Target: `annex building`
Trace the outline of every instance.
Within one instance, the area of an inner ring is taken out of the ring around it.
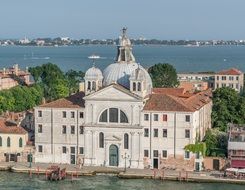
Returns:
[[[94,66],[87,70],[85,75],[84,90],[68,97],[44,104],[35,108],[35,143],[36,149],[35,158],[35,162],[80,164],[88,166],[101,166],[124,167],[126,160],[126,167],[135,168],[156,168],[163,167],[170,168],[175,167],[193,170],[194,169],[201,169],[202,163],[202,158],[184,150],[185,145],[201,140],[204,136],[207,129],[211,127],[211,91],[208,90],[193,94],[185,92],[185,89],[165,88],[153,88],[151,78],[147,71],[139,64],[136,61],[132,51],[132,46],[130,41],[126,34],[126,29],[123,29],[123,33],[119,40],[117,55],[114,63],[110,64],[103,72],[98,68]]]

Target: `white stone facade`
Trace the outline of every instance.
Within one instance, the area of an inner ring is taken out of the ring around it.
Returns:
[[[189,104],[184,106],[179,102],[176,108],[167,102],[168,107],[160,110],[154,108],[150,109],[145,109],[146,102],[151,101],[151,94],[152,82],[147,72],[140,66],[135,67],[131,76],[126,75],[122,80],[120,79],[126,69],[128,74],[128,64],[136,64],[131,52],[127,55],[127,51],[131,51],[131,45],[125,35],[125,30],[118,51],[118,62],[114,63],[120,70],[115,73],[115,69],[111,70],[114,74],[108,81],[95,68],[91,69],[85,75],[85,92],[81,98],[82,104],[78,107],[79,101],[74,103],[72,98],[64,98],[35,108],[35,143],[36,149],[35,162],[80,164],[88,166],[102,166],[125,167],[136,168],[153,167],[157,168],[161,166],[161,159],[166,159],[170,156],[180,156],[184,157],[186,153],[184,150],[185,145],[193,143],[197,140],[202,140],[205,133],[206,129],[211,127],[211,101],[206,102],[197,108],[193,109],[186,108]],[[92,93],[90,82],[103,79],[104,86],[100,86],[96,83]],[[106,75],[110,76],[110,66],[108,66]],[[186,111],[180,110],[178,106],[183,107]],[[193,155],[188,154],[188,160]],[[152,103],[153,106],[158,103]],[[125,44],[122,40],[126,40]]]

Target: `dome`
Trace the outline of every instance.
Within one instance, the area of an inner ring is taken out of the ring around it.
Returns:
[[[103,75],[100,69],[99,69],[94,66],[90,68],[86,71],[84,79],[85,78],[87,80],[100,79],[102,80],[103,79]]]
[[[146,86],[152,88],[152,81],[150,76],[146,70],[141,66],[140,66],[136,63],[129,63],[131,64],[123,63],[114,63],[112,64],[111,64],[104,70],[103,75],[104,79],[103,81],[103,85],[106,86],[116,82],[117,83],[129,89],[130,87],[130,78],[133,74],[134,75],[136,69],[140,68],[140,72],[142,73],[144,79],[142,80],[145,80]]]

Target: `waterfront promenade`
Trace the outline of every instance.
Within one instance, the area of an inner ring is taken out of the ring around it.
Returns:
[[[29,163],[14,163],[0,162],[0,170],[4,171],[9,171],[19,173],[29,173],[29,175],[37,175],[41,174],[45,175],[47,173],[48,169],[51,165],[58,165],[61,169],[66,168],[67,175],[71,177],[87,176],[102,175],[100,174],[109,175],[114,175],[120,178],[125,179],[147,179],[170,180],[174,181],[197,182],[214,182],[221,183],[219,182],[228,183],[241,184],[245,184],[245,180],[237,179],[223,178],[223,172],[199,172],[168,170],[163,170],[141,169],[133,169],[127,168],[125,173],[124,168],[105,167],[91,166],[82,166],[80,169],[78,165],[60,164],[52,164],[36,163],[32,163],[31,168]]]

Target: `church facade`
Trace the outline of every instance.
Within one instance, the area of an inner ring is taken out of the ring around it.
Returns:
[[[115,63],[110,64],[103,72],[98,68],[94,66],[86,71],[84,85],[84,90],[68,97],[57,100],[40,106],[35,108],[35,143],[36,149],[35,158],[35,162],[80,164],[88,166],[104,166],[119,167],[142,168],[159,168],[161,167],[170,168],[174,165],[186,169],[201,169],[201,165],[202,160],[194,154],[184,150],[185,145],[201,140],[204,136],[207,129],[211,127],[211,108],[212,104],[210,91],[204,91],[199,93],[193,94],[186,93],[184,89],[170,88],[153,88],[151,78],[147,71],[139,64],[135,61],[130,40],[126,35],[126,29],[123,29],[123,33],[119,40],[118,51]]]

